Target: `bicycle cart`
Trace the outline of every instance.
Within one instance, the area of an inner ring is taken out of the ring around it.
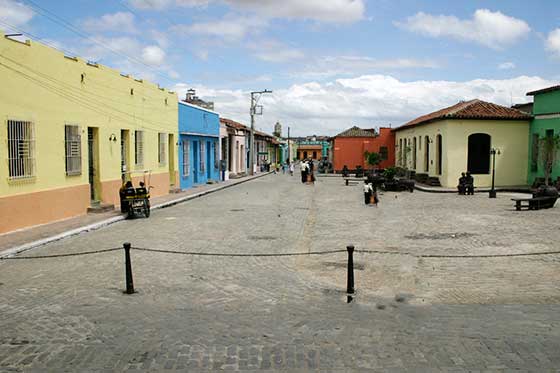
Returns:
[[[148,218],[150,215],[150,193],[149,191],[151,187],[149,184],[151,177],[151,170],[144,170],[142,171],[137,171],[123,172],[123,185],[119,191],[121,206],[121,212],[126,213],[128,218],[134,218],[142,216]],[[140,181],[139,187],[135,188],[132,183],[132,173],[143,173],[143,181]]]

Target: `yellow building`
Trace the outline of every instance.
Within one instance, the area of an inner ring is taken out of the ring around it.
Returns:
[[[486,187],[491,186],[492,159],[489,150],[494,149],[500,152],[496,156],[496,169],[495,186],[517,186],[526,184],[528,149],[528,137],[530,116],[520,111],[479,100],[471,100],[419,117],[395,129],[395,144],[396,164],[420,174],[426,174],[430,177],[438,178],[443,187],[456,187],[461,173],[469,171],[473,175],[476,187]]]
[[[150,183],[152,196],[165,195],[175,185],[177,178],[176,146],[178,131],[178,107],[176,94],[150,83],[124,75],[108,67],[88,62],[35,42],[19,42],[0,34],[0,116],[2,120],[0,132],[0,149],[5,161],[0,170],[0,233],[84,214],[90,206],[102,203],[119,205],[118,191],[124,178],[132,177],[135,185],[146,176]]]

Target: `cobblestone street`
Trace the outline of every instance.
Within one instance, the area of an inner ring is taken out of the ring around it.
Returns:
[[[37,248],[20,256],[50,255],[119,247],[128,240],[133,247],[195,252],[236,253],[286,253],[339,250],[353,243],[357,250],[391,251],[387,254],[355,253],[357,296],[351,304],[346,303],[346,253],[311,256],[277,257],[227,257],[182,255],[132,250],[135,294],[125,296],[123,250],[84,256],[45,259],[0,261],[0,372],[60,372],[259,371],[263,370],[340,372],[351,371],[411,372],[524,371],[560,371],[560,255],[484,258],[426,258],[419,255],[471,255],[533,253],[558,250],[560,239],[560,206],[549,210],[514,212],[512,194],[500,193],[495,201],[486,194],[467,196],[414,192],[382,194],[379,207],[364,207],[361,185],[345,186],[341,178],[321,177],[314,186],[302,185],[298,176],[270,175],[192,201],[153,212],[149,219],[129,220]]]

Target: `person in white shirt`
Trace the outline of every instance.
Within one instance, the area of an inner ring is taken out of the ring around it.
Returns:
[[[367,183],[367,181],[364,181],[363,189],[364,195],[364,201],[367,206],[368,204],[369,206],[371,197],[373,190],[372,185]]]
[[[301,179],[302,183],[306,183],[307,179],[308,169],[308,167],[306,160],[302,161],[300,166],[301,174]]]

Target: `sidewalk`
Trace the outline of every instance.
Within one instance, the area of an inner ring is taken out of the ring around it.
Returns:
[[[20,252],[74,235],[101,228],[125,219],[125,214],[121,214],[119,209],[103,213],[88,214],[55,222],[27,228],[0,235],[0,257],[15,254]],[[167,207],[193,199],[267,175],[272,172],[268,172],[236,179],[231,179],[227,181],[216,184],[200,185],[179,193],[170,194],[163,196],[151,198],[151,209],[154,210]]]
[[[430,186],[416,182],[415,185],[415,189],[420,191],[432,193],[458,193],[457,188],[450,188]],[[508,186],[504,187],[494,187],[497,192],[530,193],[532,192],[530,186]],[[475,187],[474,190],[475,193],[487,193],[492,189],[489,187],[483,187],[479,188]]]

